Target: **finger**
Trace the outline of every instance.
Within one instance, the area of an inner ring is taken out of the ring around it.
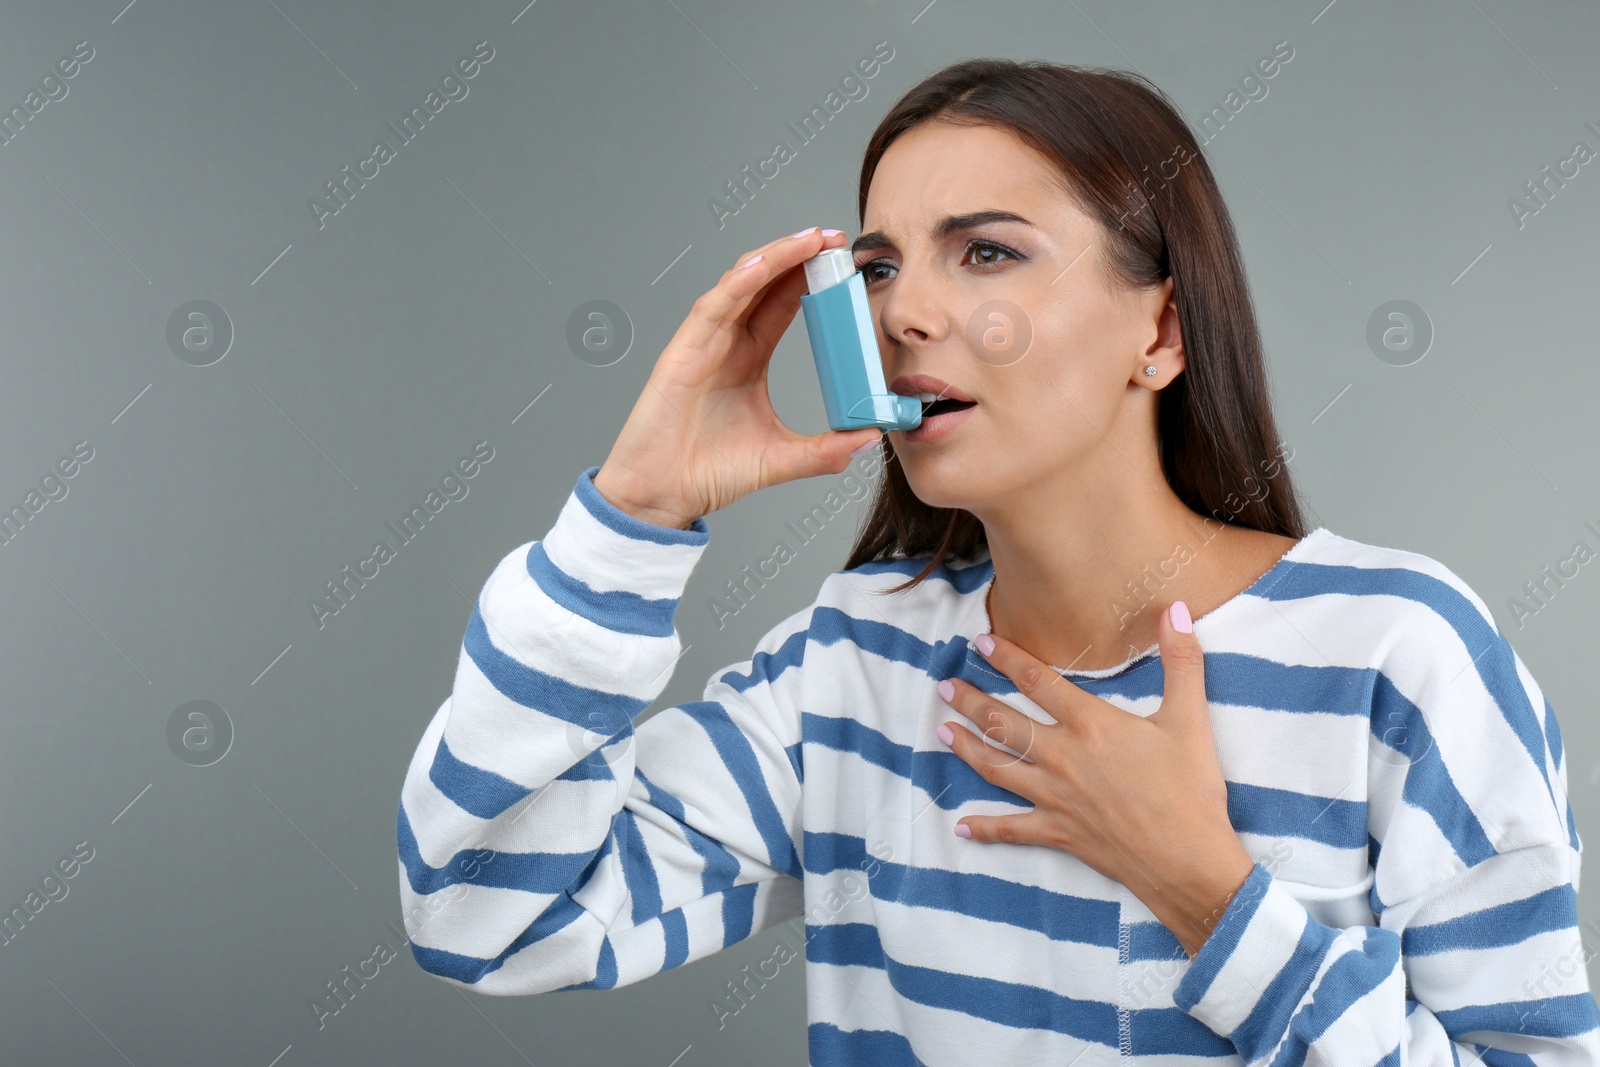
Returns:
[[[755,345],[762,352],[771,352],[789,327],[801,305],[801,297],[808,287],[802,270],[790,270],[770,280],[766,286],[752,297],[746,319],[746,326]]]
[[[1159,645],[1164,677],[1163,697],[1160,710],[1149,718],[1157,722],[1178,723],[1185,726],[1203,725],[1209,730],[1208,706],[1205,690],[1203,651],[1193,629],[1189,611],[1183,601],[1175,601],[1161,615],[1159,626]]]
[[[874,443],[882,438],[882,432],[874,427],[843,431],[829,431],[809,436],[796,433],[779,419],[778,423],[786,433],[785,439],[769,444],[762,457],[763,469],[767,472],[770,485],[827,473],[839,473],[850,464],[852,451],[861,445]]]
[[[994,745],[1003,745],[1020,753],[1023,758],[1037,763],[1036,753],[1046,726],[961,679],[951,679],[952,698],[946,701],[972,722],[983,739]],[[1015,762],[1018,757],[1002,752],[993,752],[989,758]]]
[[[684,339],[694,344],[705,344],[717,330],[726,328],[738,322],[746,310],[766,286],[821,250],[823,240],[819,228],[812,227],[796,236],[781,237],[741,258],[726,272],[714,287],[696,300],[687,322],[689,329]]]
[[[774,279],[751,300],[749,313],[746,320],[748,332],[763,351],[773,350],[789,327],[801,305],[801,297],[808,289],[803,269],[786,271]],[[840,232],[823,239],[811,255],[815,255],[828,248],[842,246],[847,236]]]
[[[970,841],[987,843],[1038,844],[1056,847],[1047,832],[1048,825],[1042,814],[1036,809],[1029,812],[999,816],[969,816],[957,821],[956,827],[966,826],[970,832]]]
[[[1012,681],[1018,690],[1060,723],[1071,726],[1080,722],[1095,711],[1087,694],[1052,668],[1007,639],[992,633],[978,635],[973,644],[986,661]],[[987,642],[993,642],[988,652],[983,651]]]
[[[948,744],[952,751],[989,783],[1029,800],[1046,796],[1054,776],[1039,764],[1025,759],[1017,754],[993,747],[984,737],[958,723],[941,723],[938,731],[941,741],[946,736],[944,731],[949,730]]]

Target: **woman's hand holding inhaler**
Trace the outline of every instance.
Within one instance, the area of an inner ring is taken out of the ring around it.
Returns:
[[[767,372],[772,353],[798,311],[806,283],[801,264],[824,249],[844,244],[844,232],[812,227],[747,253],[698,299],[660,357],[609,454],[594,478],[595,488],[611,503],[639,520],[685,530],[699,517],[726,507],[755,490],[793,480],[843,471],[856,448],[879,441],[881,430],[872,427],[805,436],[790,429],[777,417],[767,390]]]

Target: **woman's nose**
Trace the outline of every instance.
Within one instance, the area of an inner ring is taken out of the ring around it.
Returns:
[[[880,329],[891,341],[903,344],[928,345],[942,340],[948,332],[947,314],[938,280],[927,272],[912,268],[902,268],[887,284],[878,311]]]

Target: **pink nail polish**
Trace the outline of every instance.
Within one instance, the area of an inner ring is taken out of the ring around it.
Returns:
[[[983,656],[988,656],[993,653],[995,646],[994,640],[988,633],[984,633],[977,636],[974,640],[974,644]]]
[[[942,699],[948,702],[953,701],[954,691],[953,683],[948,679],[940,681],[936,688]]]
[[[822,232],[823,236],[831,238],[840,234],[844,231],[836,229],[824,229]]]
[[[848,455],[852,458],[857,457],[878,446],[882,440],[881,433],[877,438],[871,439],[852,450]]]
[[[946,724],[941,723],[936,729],[936,733],[942,742],[948,746],[953,745],[953,730]]]
[[[1183,633],[1192,633],[1192,620],[1185,603],[1180,600],[1173,602],[1169,610],[1169,617],[1175,629]]]
[[[968,839],[971,839],[971,830],[965,823],[957,823],[954,827],[954,832],[956,836]]]

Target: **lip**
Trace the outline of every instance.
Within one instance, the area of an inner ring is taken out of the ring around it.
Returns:
[[[899,432],[904,441],[916,444],[936,441],[946,437],[975,413],[977,404],[973,406],[924,418],[914,429]]]
[[[935,394],[940,397],[959,401],[976,403],[975,398],[958,388],[930,375],[920,374],[904,375],[895,378],[889,386],[891,392],[904,396],[916,396],[923,393]]]

